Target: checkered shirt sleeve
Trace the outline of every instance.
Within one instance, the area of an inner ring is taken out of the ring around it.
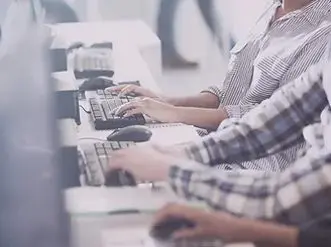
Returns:
[[[308,71],[296,80],[283,87],[269,99],[263,102],[234,124],[221,131],[215,132],[199,140],[186,148],[187,155],[192,159],[198,162],[212,166],[223,163],[231,163],[240,162],[262,158],[286,149],[303,140],[302,129],[313,122],[318,118],[321,112],[328,102],[322,84],[322,75],[323,67],[315,65],[311,67]]]
[[[274,219],[280,222],[298,224],[324,213],[329,203],[325,202],[331,198],[331,154],[322,149],[311,156],[307,155],[297,161],[293,166],[282,173],[269,175],[254,173],[218,171],[214,169],[196,169],[191,163],[197,163],[212,166],[224,162],[234,162],[254,159],[278,152],[292,145],[302,138],[302,131],[303,127],[313,122],[317,114],[319,115],[328,102],[322,86],[323,76],[321,67],[315,66],[297,80],[281,89],[278,93],[252,111],[237,124],[205,138],[200,142],[188,147],[187,152],[193,160],[178,163],[170,168],[169,180],[175,192],[184,198],[202,200],[208,203],[212,208],[225,211],[240,216],[261,219]]]

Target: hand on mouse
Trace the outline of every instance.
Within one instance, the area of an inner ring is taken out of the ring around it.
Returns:
[[[177,111],[175,106],[166,103],[150,98],[142,98],[131,102],[124,104],[120,107],[117,110],[115,114],[121,114],[125,113],[123,117],[128,117],[133,115],[136,114],[144,114],[150,117],[151,119],[162,122],[172,122],[170,123],[178,122],[178,116]]]
[[[219,212],[207,212],[203,210],[181,205],[177,204],[169,204],[162,209],[157,213],[153,222],[153,225],[157,225],[170,218],[182,218],[191,222],[196,226],[193,228],[189,228],[180,230],[174,233],[172,236],[173,239],[191,238],[217,238],[223,241],[228,242],[242,241],[241,240],[242,235],[239,234],[243,227],[246,227],[245,220],[235,217],[225,213]]]
[[[170,167],[174,164],[176,158],[162,153],[157,150],[151,146],[147,146],[143,147],[135,147],[117,151],[112,154],[109,161],[109,170],[119,169],[123,169],[129,172],[134,176],[136,180],[153,181],[163,181],[167,180]]]

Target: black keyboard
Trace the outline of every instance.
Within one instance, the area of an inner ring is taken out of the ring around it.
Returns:
[[[119,97],[117,92],[111,92],[108,90],[96,90],[96,93],[99,99],[121,99],[121,100],[129,102],[133,100],[138,95],[131,93],[133,94],[131,94],[120,96]]]
[[[92,186],[114,186],[113,183],[115,182],[123,184],[130,184],[135,181],[126,181],[128,180],[132,180],[125,171],[121,171],[117,177],[120,181],[112,181],[112,178],[107,177],[109,169],[109,164],[110,160],[109,158],[114,151],[130,147],[135,146],[135,142],[100,142],[98,143],[90,144],[86,144],[81,146],[84,162],[80,162],[84,164],[82,168],[85,174],[85,178],[87,185]]]
[[[138,114],[128,117],[118,116],[114,114],[113,110],[124,104],[129,102],[131,100],[128,98],[121,98],[110,95],[109,97],[105,95],[106,99],[102,99],[90,98],[89,100],[91,112],[92,117],[94,124],[96,130],[104,130],[122,128],[127,126],[136,125],[143,125],[147,122],[142,114]]]

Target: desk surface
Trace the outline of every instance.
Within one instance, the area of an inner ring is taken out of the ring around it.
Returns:
[[[155,81],[146,63],[140,54],[135,47],[130,46],[126,44],[119,43],[114,50],[114,66],[115,70],[114,79],[115,82],[128,81],[134,81],[139,80],[141,85],[147,88],[149,88],[157,92],[160,90]],[[89,116],[85,112],[80,109],[81,119],[81,124],[78,128],[78,138],[99,138],[104,140],[112,131],[108,130],[104,131],[96,131],[92,125]],[[80,105],[88,109],[87,102],[85,101],[80,101]]]
[[[66,33],[73,41],[77,41],[86,39],[92,42],[100,41],[95,38],[102,39],[113,35],[114,48],[115,74],[114,81],[139,80],[142,85],[156,91],[159,91],[151,73],[149,68],[140,53],[137,45],[145,45],[149,42],[159,42],[152,39],[154,34],[148,38],[140,33],[137,37],[128,40],[127,35],[120,32],[124,30],[126,34],[128,29],[123,28],[129,25],[130,33],[134,37],[137,31],[144,29],[142,22],[136,22],[132,25],[132,21],[125,21],[117,23],[118,33],[109,33],[104,36],[100,34],[108,27],[112,26],[112,23],[96,23],[64,24],[57,26],[61,32]],[[133,224],[138,225],[141,229],[145,229],[150,225],[151,215],[143,215],[143,217],[132,215],[121,215],[115,216],[111,215],[85,214],[78,215],[72,214],[72,235],[73,247],[111,247],[105,239],[109,239],[109,234],[112,230],[117,231],[122,229],[124,233],[131,228]],[[79,137],[87,137],[104,139],[110,131],[95,131],[91,125],[87,114],[81,111],[82,120],[82,124],[79,128]],[[91,35],[83,32],[72,32],[78,27],[83,27],[99,34],[91,38]],[[231,247],[249,247],[252,245],[232,245]],[[101,206],[105,204],[108,200],[101,200]],[[91,203],[90,197],[83,203]],[[135,44],[131,44],[133,40]],[[84,104],[83,100],[80,104]]]
[[[161,54],[161,44],[159,39],[153,31],[143,22],[139,20],[133,20],[131,21],[115,21],[93,22],[70,23],[51,25],[52,32],[54,36],[54,40],[52,46],[54,48],[66,48],[76,42],[82,42],[88,45],[99,42],[113,42],[115,52],[124,45],[128,47],[130,46],[137,50],[136,52],[140,53],[140,59],[144,61],[156,81],[162,77]],[[117,60],[125,60],[126,63],[131,63],[132,51],[128,51],[117,58]]]
[[[78,41],[84,42],[87,44],[91,44],[96,42],[111,41],[118,41],[130,44],[136,46],[140,49],[144,47],[153,46],[160,46],[160,41],[154,32],[141,20],[125,20],[123,21],[114,21],[92,22],[68,23],[59,24],[55,25],[51,25],[52,31],[56,38],[53,45],[59,48],[62,46],[66,46]]]
[[[84,216],[80,215],[72,217],[72,223],[74,227],[72,232],[73,240],[73,247],[88,247],[92,246],[97,247],[116,247],[120,246],[141,247],[161,247],[153,243],[148,236],[149,228],[153,219],[153,214],[148,213],[136,214],[100,215],[86,215]],[[253,247],[253,244],[232,244],[231,245],[227,245],[224,247]]]

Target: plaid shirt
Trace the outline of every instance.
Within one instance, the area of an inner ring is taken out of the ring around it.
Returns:
[[[188,199],[196,199],[204,201],[216,210],[223,210],[239,216],[262,219],[271,219],[290,224],[299,224],[322,215],[331,210],[331,138],[322,138],[331,135],[331,113],[328,98],[331,99],[331,76],[325,68],[331,68],[331,64],[327,66],[315,66],[298,79],[282,88],[273,96],[246,115],[237,123],[223,130],[209,135],[186,149],[191,161],[186,161],[172,167],[170,171],[170,183],[176,193]],[[266,175],[248,171],[234,172],[220,171],[213,169],[206,169],[206,166],[214,166],[220,163],[239,162],[269,156],[290,147],[303,140],[303,133],[311,147],[290,168],[279,174]],[[316,119],[320,120],[317,124]]]

